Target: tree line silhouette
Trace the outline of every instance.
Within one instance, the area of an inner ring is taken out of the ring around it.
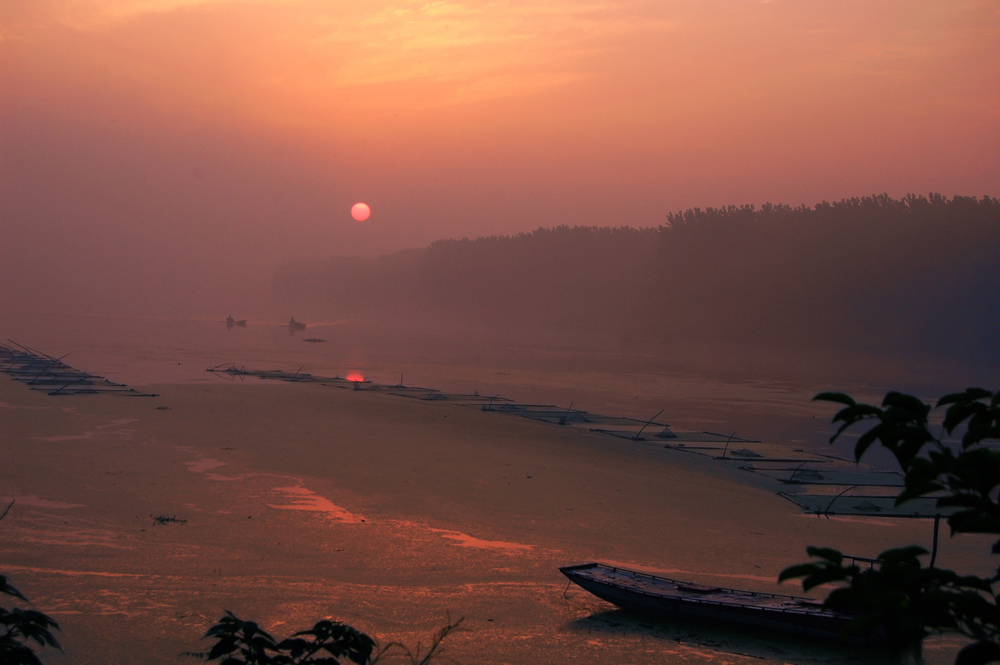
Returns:
[[[404,322],[409,317],[509,329],[586,332],[655,345],[690,340],[714,344],[775,346],[887,354],[968,357],[997,364],[1000,352],[1000,199],[912,194],[897,200],[884,194],[797,207],[775,204],[698,208],[667,214],[665,224],[650,228],[559,226],[516,235],[437,241],[425,248],[368,258],[339,258],[286,264],[274,276],[275,295],[283,301],[306,304],[345,316]]]

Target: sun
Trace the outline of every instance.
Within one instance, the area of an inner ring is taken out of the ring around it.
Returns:
[[[351,216],[357,221],[364,221],[368,219],[371,213],[370,207],[366,203],[358,202],[353,205],[351,209]]]

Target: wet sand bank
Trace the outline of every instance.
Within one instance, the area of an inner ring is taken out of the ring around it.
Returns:
[[[462,663],[573,663],[587,660],[643,663],[792,662],[881,662],[881,658],[794,640],[635,619],[566,583],[557,567],[592,560],[626,563],[697,581],[794,594],[798,587],[774,583],[780,569],[804,559],[807,544],[830,544],[857,555],[871,555],[891,545],[930,542],[930,525],[924,520],[828,519],[808,516],[775,493],[771,480],[654,443],[634,442],[437,402],[310,385],[254,382],[155,386],[156,398],[90,396],[48,397],[0,376],[0,407],[7,432],[1,443],[0,500],[16,502],[0,525],[3,571],[41,609],[60,621],[65,654],[45,653],[45,663],[183,663],[178,653],[205,647],[200,635],[228,609],[283,636],[325,617],[340,619],[384,641],[423,642],[448,619],[464,618],[464,630],[447,638],[448,653]],[[942,566],[971,561],[983,549],[945,540],[938,558]]]

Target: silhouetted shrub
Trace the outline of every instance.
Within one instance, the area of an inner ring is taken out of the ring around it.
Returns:
[[[35,610],[15,608],[8,610],[0,606],[0,663],[7,665],[40,665],[40,661],[30,644],[34,641],[40,647],[51,647],[62,650],[51,631],[59,629],[58,623],[43,613]],[[0,594],[18,599],[25,602],[29,602],[25,596],[12,585],[6,576],[0,574]]]
[[[450,622],[436,633],[427,652],[422,654],[419,643],[414,652],[396,641],[381,648],[373,638],[350,626],[336,621],[324,620],[318,622],[310,629],[297,632],[290,637],[278,641],[255,622],[242,620],[228,610],[218,623],[209,629],[205,636],[216,641],[209,651],[185,654],[211,660],[217,660],[223,665],[334,665],[342,663],[354,663],[358,665],[374,665],[390,654],[399,654],[412,665],[425,665],[441,653],[441,643],[448,634],[459,628],[462,621]]]
[[[1000,438],[1000,395],[977,387],[939,398],[936,407],[946,407],[941,435],[932,431],[930,416],[933,408],[914,396],[893,392],[886,394],[881,405],[860,404],[844,393],[821,393],[814,398],[843,405],[832,421],[841,425],[831,442],[856,423],[873,423],[857,440],[855,455],[859,460],[876,441],[893,454],[905,476],[904,488],[896,498],[896,505],[924,496],[936,497],[936,505],[948,514],[952,534],[975,533],[1000,536],[1000,452],[995,447]],[[899,650],[920,644],[925,636],[939,631],[966,635],[972,641],[956,655],[956,665],[978,665],[1000,661],[1000,609],[994,587],[1000,580],[1000,568],[989,578],[934,567],[933,555],[929,566],[923,566],[919,559],[928,552],[920,546],[891,549],[879,555],[880,566],[861,568],[835,549],[810,547],[807,552],[817,560],[785,569],[778,579],[801,578],[804,590],[828,583],[841,583],[825,600],[824,607],[856,613],[855,627],[884,627],[891,646]],[[1000,540],[993,542],[992,555],[1000,554]],[[944,439],[961,431],[961,440]]]

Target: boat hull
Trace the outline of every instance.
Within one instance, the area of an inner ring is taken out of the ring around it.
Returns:
[[[817,601],[805,598],[693,584],[637,571],[595,563],[560,568],[561,572],[577,585],[598,597],[626,610],[671,619],[711,622],[857,644],[881,644],[884,638],[874,632],[854,632],[846,630],[854,618],[849,615],[825,611]]]

